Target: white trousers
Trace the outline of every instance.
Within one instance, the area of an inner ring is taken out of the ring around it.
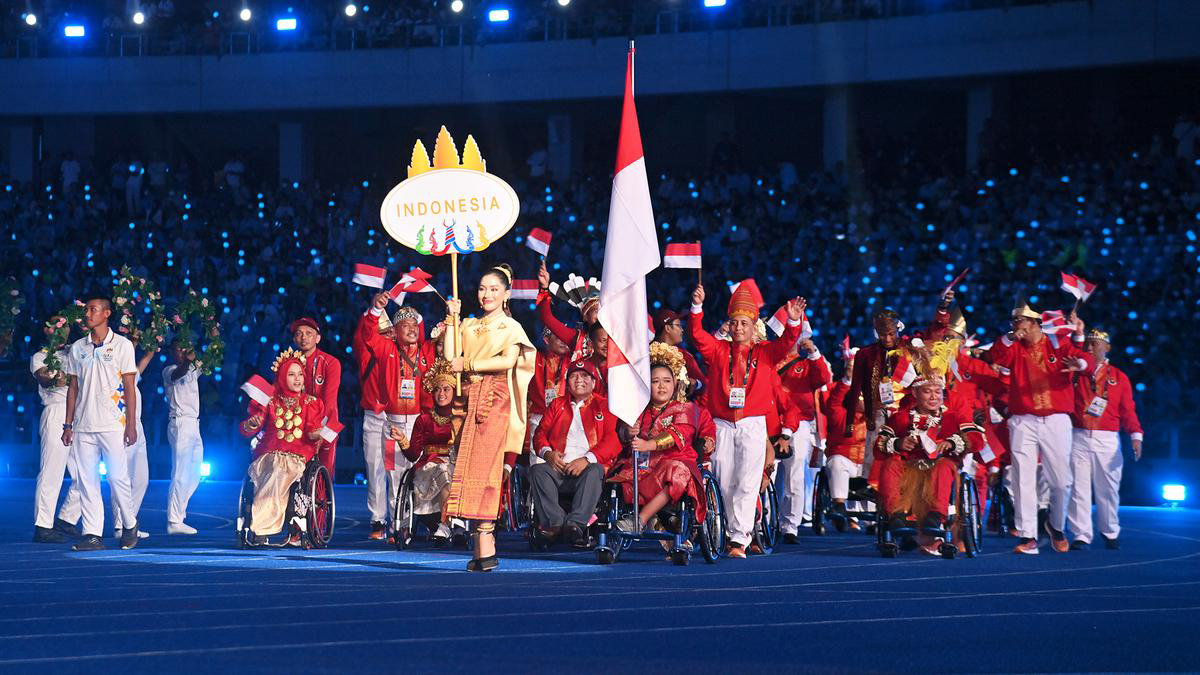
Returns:
[[[173,417],[168,420],[168,440],[172,450],[173,467],[168,497],[168,524],[182,524],[186,517],[187,507],[190,499],[200,482],[203,459],[203,447],[198,418]]]
[[[765,416],[742,418],[736,424],[720,419],[715,420],[716,432],[715,450],[712,457],[713,470],[721,490],[726,510],[726,523],[730,542],[746,547],[751,542],[755,521],[756,506],[765,464],[767,433]]]
[[[140,418],[137,422],[138,441],[127,449],[128,474],[131,490],[131,504],[135,522],[137,521],[141,506],[148,487],[148,445]],[[111,489],[111,468],[109,468],[111,506],[113,513],[118,512],[119,506],[116,491]]]
[[[806,508],[811,506],[812,484],[809,478],[808,466],[814,445],[814,423],[810,421],[801,421],[791,440],[793,455],[790,459],[776,463],[782,476],[781,485],[783,496],[781,528],[785,534],[796,534],[801,524]]]
[[[828,477],[831,497],[836,500],[846,500],[848,496],[850,479],[861,474],[863,466],[842,455],[833,455],[828,457],[825,465]]]
[[[1077,539],[1090,543],[1093,538],[1092,505],[1094,500],[1096,508],[1096,519],[1101,534],[1110,539],[1118,539],[1120,532],[1118,515],[1119,501],[1119,489],[1123,468],[1123,461],[1118,432],[1074,429],[1071,458],[1071,467],[1074,480],[1068,519],[1069,527]]]
[[[1038,486],[1039,456],[1041,470],[1045,472],[1045,478],[1049,491],[1049,525],[1060,532],[1065,528],[1067,505],[1071,490],[1070,454],[1072,425],[1069,416],[1065,414],[1042,416],[1024,414],[1011,416],[1008,420],[1013,472],[1013,497],[1015,508],[1015,526],[1022,538],[1037,538]]]
[[[76,476],[80,485],[82,528],[83,535],[102,536],[104,521],[104,508],[99,471],[99,464],[102,458],[106,465],[108,479],[115,507],[113,513],[114,526],[122,529],[136,526],[137,513],[133,505],[133,493],[129,470],[130,448],[125,447],[122,430],[105,432],[75,432],[73,440],[73,447],[76,464]],[[64,508],[63,520],[73,521]]]
[[[40,466],[36,482],[35,497],[35,526],[49,529],[54,526],[55,512],[65,472],[69,473],[72,479],[64,509],[78,510],[78,482],[75,478],[75,466],[70,460],[71,448],[62,444],[61,439],[62,431],[61,426],[65,417],[65,403],[45,407],[41,413],[39,430],[40,448]]]

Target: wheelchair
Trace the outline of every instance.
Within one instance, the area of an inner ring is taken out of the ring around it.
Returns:
[[[781,529],[780,504],[773,480],[767,482],[766,487],[760,494],[756,506],[756,517],[754,530],[752,534],[752,541],[760,550],[762,554],[771,554],[781,539]]]
[[[1008,535],[1010,529],[1015,527],[1015,506],[1010,492],[1001,481],[998,485],[989,489],[987,509],[986,527],[988,531],[994,532],[997,536],[1002,538]]]
[[[832,500],[828,467],[822,466],[819,470],[814,481],[812,516],[811,527],[814,534],[820,536],[827,532],[827,522],[832,522],[837,531],[845,532],[852,517],[865,522],[877,523],[880,518],[878,502],[879,496],[875,488],[871,486],[865,477],[850,477],[849,487],[846,504],[854,503],[874,505],[874,510],[856,509],[835,510]]]
[[[336,510],[332,478],[328,471],[315,456],[307,462],[303,473],[298,481],[292,485],[288,495],[288,504],[284,520],[285,528],[281,541],[277,544],[268,542],[266,546],[286,546],[290,539],[291,529],[294,519],[303,518],[304,527],[299,530],[301,546],[306,549],[327,547],[333,535]],[[251,517],[254,489],[252,480],[247,474],[243,480],[240,492],[236,522],[236,527],[239,549],[254,547]]]
[[[420,514],[415,513],[415,478],[418,470],[425,466],[425,461],[418,461],[404,471],[399,480],[399,485],[393,505],[389,536],[397,550],[406,550],[412,546],[418,526],[424,527],[427,537],[432,538],[441,521],[440,513]],[[454,544],[461,548],[464,540],[452,537]]]
[[[595,551],[598,564],[615,564],[624,551],[629,549],[635,541],[645,540],[664,541],[670,544],[669,558],[676,565],[688,565],[693,551],[688,542],[695,542],[707,563],[715,563],[724,553],[726,537],[723,499],[715,477],[710,470],[701,466],[702,495],[705,501],[705,519],[697,522],[696,507],[691,498],[686,496],[681,500],[664,508],[659,518],[674,525],[664,530],[643,529],[636,533],[622,531],[618,525],[622,518],[632,517],[636,523],[638,506],[627,502],[620,483],[607,482],[601,499],[600,510],[604,517],[596,523],[597,541]],[[635,497],[638,493],[638,471],[632,471],[632,490]],[[768,516],[778,510],[774,505],[762,512]],[[778,536],[778,518],[776,514],[775,536]]]
[[[979,505],[974,476],[960,470],[953,493],[953,498],[948,507],[947,518],[941,530],[922,532],[928,536],[943,539],[937,551],[945,559],[954,559],[959,551],[958,542],[962,543],[963,551],[968,558],[975,558],[981,549],[983,536],[982,509]],[[878,549],[884,558],[894,558],[901,549],[910,550],[916,547],[915,538],[920,531],[918,527],[904,527],[891,530],[884,521],[876,528]]]
[[[501,496],[501,510],[498,525],[501,529],[515,532],[529,529],[530,524],[534,521],[534,501],[531,494],[532,487],[527,475],[529,467],[519,459],[506,479],[506,486]]]

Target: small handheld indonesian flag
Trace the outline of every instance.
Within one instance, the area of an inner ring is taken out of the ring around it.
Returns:
[[[1095,290],[1096,285],[1080,277],[1063,272],[1061,272],[1062,280],[1061,288],[1073,296],[1081,302],[1085,302]]]
[[[925,454],[931,459],[937,457],[937,443],[930,435],[928,430],[923,430],[918,435],[918,439]]]
[[[262,377],[258,375],[253,375],[241,388],[251,399],[263,406],[268,404],[273,394],[274,387]]]
[[[398,448],[395,440],[389,438],[385,440],[384,454],[385,470],[390,471],[394,471],[396,467],[396,456]]]
[[[543,256],[547,255],[552,238],[552,234],[545,230],[538,228],[533,228],[527,237],[526,242],[526,246]]]
[[[524,299],[533,300],[537,298],[539,290],[539,285],[537,280],[533,279],[513,279],[511,289],[511,297],[514,299]]]
[[[392,300],[399,304],[403,304],[404,295],[409,292],[420,293],[436,292],[436,289],[428,281],[433,277],[418,267],[403,275],[401,279],[392,287],[388,293]]]
[[[363,264],[356,264],[352,281],[359,285],[382,289],[384,285],[384,281],[387,272],[386,268],[376,267]]]
[[[1041,328],[1044,333],[1060,336],[1074,331],[1074,326],[1067,320],[1062,311],[1058,310],[1053,310],[1042,313],[1042,321]]]
[[[786,303],[778,309],[766,322],[766,326],[772,330],[776,336],[782,336],[789,320]],[[812,337],[812,331],[806,316],[803,320],[801,336],[797,339],[808,339]]]
[[[323,426],[319,431],[319,434],[323,440],[329,443],[333,443],[344,426],[337,422],[330,422],[328,417],[325,417],[322,422]]]
[[[663,268],[679,268],[698,269],[702,267],[701,260],[701,245],[698,241],[691,243],[669,243],[666,247],[663,262]]]

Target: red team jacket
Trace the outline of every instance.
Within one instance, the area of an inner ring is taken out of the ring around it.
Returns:
[[[993,363],[1008,368],[1011,372],[1011,384],[1009,394],[1009,407],[1011,415],[1023,415],[1047,416],[1055,414],[1071,414],[1075,412],[1075,395],[1071,373],[1064,370],[1068,360],[1081,359],[1087,363],[1088,372],[1095,366],[1092,358],[1072,341],[1047,334],[1042,340],[1030,347],[1017,340],[1012,340],[1006,335],[993,345],[990,352]]]
[[[1123,431],[1140,438],[1142,430],[1132,395],[1132,386],[1127,376],[1110,363],[1106,362],[1093,369],[1076,375],[1075,396],[1075,409],[1072,415],[1073,425],[1078,429],[1112,431],[1116,432]],[[1086,410],[1097,395],[1107,399],[1107,404],[1102,414],[1098,417],[1086,414]]]
[[[617,434],[617,417],[608,410],[607,399],[597,394],[593,394],[590,399],[580,410],[581,419],[589,444],[589,449],[595,456],[598,462],[607,469],[618,456],[622,450]],[[543,448],[548,448],[560,454],[564,453],[573,413],[569,397],[555,399],[548,408],[534,435],[534,451],[540,458]]]

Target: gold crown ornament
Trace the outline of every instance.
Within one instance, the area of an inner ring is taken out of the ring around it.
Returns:
[[[1111,344],[1109,332],[1093,328],[1089,330],[1086,335],[1086,340],[1092,340],[1103,341]]]
[[[300,351],[293,348],[287,348],[278,355],[272,364],[271,371],[277,373],[280,364],[287,360],[292,359],[298,360],[302,365],[306,365],[306,356]]]
[[[948,329],[964,337],[967,333],[967,323],[961,309],[955,307],[950,314]]]
[[[432,393],[435,388],[441,384],[448,384],[452,386],[456,385],[456,380],[455,373],[451,370],[449,362],[442,358],[438,358],[427,372],[422,376],[422,386],[428,393]]]
[[[1027,318],[1037,321],[1041,321],[1041,314],[1032,309],[1028,303],[1023,303],[1012,310],[1012,319]]]

